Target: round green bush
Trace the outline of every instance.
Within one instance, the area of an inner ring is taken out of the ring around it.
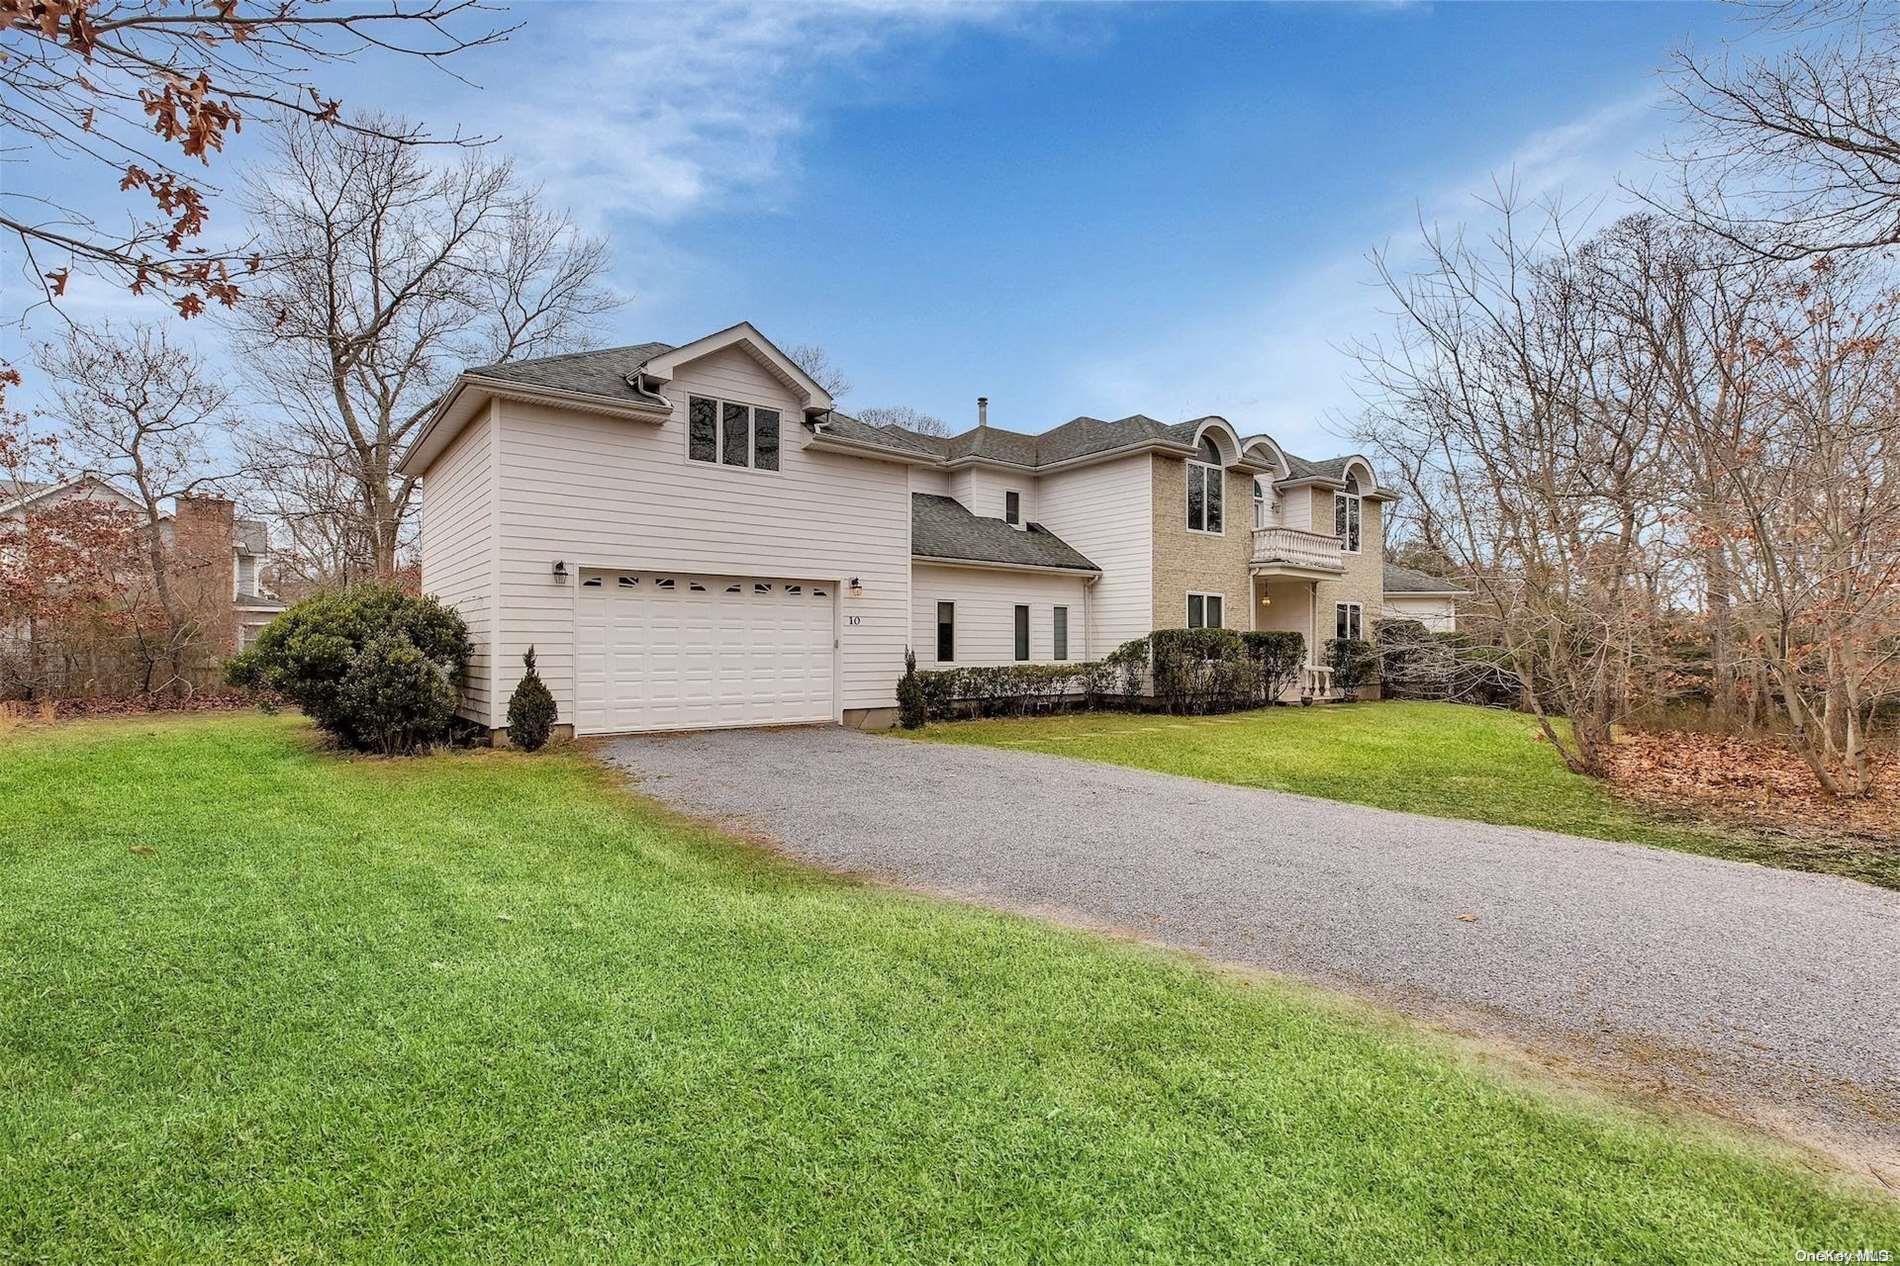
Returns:
[[[531,645],[524,655],[524,674],[511,695],[508,711],[508,739],[513,746],[531,752],[540,750],[548,741],[552,727],[557,718],[557,705],[550,691],[538,674],[534,649]]]
[[[433,598],[411,595],[390,584],[371,584],[314,596],[291,607],[262,630],[253,646],[228,664],[227,677],[232,685],[273,690],[299,705],[319,727],[345,746],[358,750],[405,754],[444,738],[453,717],[460,682],[473,649],[460,614]]]

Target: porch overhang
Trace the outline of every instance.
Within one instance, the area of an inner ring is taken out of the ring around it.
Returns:
[[[1330,568],[1306,563],[1278,560],[1261,560],[1250,563],[1250,574],[1256,578],[1275,579],[1327,580],[1340,578],[1344,571],[1344,565]]]

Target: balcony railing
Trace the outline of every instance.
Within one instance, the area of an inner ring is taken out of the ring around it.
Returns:
[[[1344,564],[1338,538],[1286,527],[1265,527],[1253,530],[1252,563],[1257,566],[1274,563],[1309,570],[1343,572]]]

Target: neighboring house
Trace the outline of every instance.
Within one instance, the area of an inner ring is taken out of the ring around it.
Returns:
[[[1297,629],[1309,648],[1301,689],[1327,689],[1317,650],[1331,636],[1366,636],[1382,605],[1384,492],[1364,457],[1307,462],[1214,416],[1170,424],[1140,415],[1112,421],[1081,417],[1035,435],[990,426],[981,400],[977,427],[948,439],[864,424],[837,410],[827,392],[748,323],[678,346],[652,343],[467,369],[399,464],[421,478],[422,586],[464,613],[477,649],[461,706],[466,717],[498,731],[529,645],[566,721],[583,733],[828,721],[887,725],[907,646],[926,668],[1092,660],[1158,627]]]
[[[1389,617],[1418,620],[1431,632],[1450,632],[1456,630],[1457,601],[1470,592],[1449,582],[1420,571],[1387,562],[1384,567],[1384,611]]]
[[[161,534],[175,562],[173,579],[181,585],[185,602],[203,615],[208,631],[205,648],[219,660],[251,644],[259,630],[286,607],[263,583],[269,559],[268,533],[263,522],[237,517],[235,502],[223,498],[204,496],[176,498],[174,512],[160,518]],[[0,518],[16,520],[69,499],[81,498],[115,504],[137,519],[145,513],[138,500],[97,475],[83,475],[54,484],[8,480],[0,484]],[[128,575],[127,592],[139,581]]]

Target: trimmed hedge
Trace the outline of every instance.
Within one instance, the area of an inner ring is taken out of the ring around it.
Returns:
[[[1258,686],[1257,674],[1248,660],[1238,632],[1224,628],[1156,630],[1152,635],[1154,696],[1169,712],[1185,716],[1232,710],[1252,702]]]
[[[1266,702],[1278,702],[1287,691],[1298,682],[1305,659],[1305,639],[1298,631],[1247,631],[1240,635],[1244,651],[1257,669],[1260,698]]]
[[[1342,694],[1350,696],[1361,687],[1378,682],[1378,658],[1371,642],[1362,639],[1334,638],[1325,643],[1326,663],[1331,670],[1333,687]]]
[[[898,686],[901,724],[913,729],[910,698],[920,699],[922,720],[949,720],[959,715],[1016,716],[1055,711],[1072,702],[1088,709],[1140,710],[1150,697],[1170,711],[1186,715],[1235,710],[1275,701],[1296,678],[1304,659],[1304,639],[1296,632],[1241,633],[1224,629],[1168,629],[1123,643],[1102,660],[1065,664],[1024,664],[917,671],[913,654],[906,652],[906,671]]]
[[[959,705],[966,705],[978,716],[1019,716],[1055,710],[1066,696],[1086,693],[1085,683],[1099,673],[1098,665],[1091,663],[1068,664],[1017,664],[998,666],[956,668],[916,673],[922,688],[927,719],[941,720],[953,718]]]

